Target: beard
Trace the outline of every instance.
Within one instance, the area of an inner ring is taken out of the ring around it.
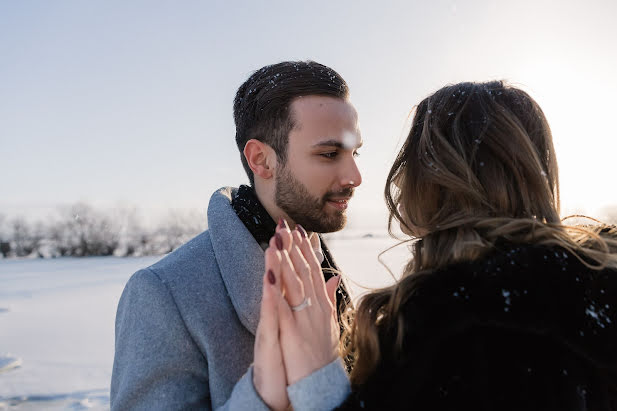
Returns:
[[[277,170],[275,193],[275,199],[277,206],[287,214],[295,223],[300,225],[310,232],[325,233],[339,231],[345,226],[347,219],[345,210],[337,210],[333,209],[329,212],[326,208],[326,203],[329,198],[339,196],[351,197],[353,194],[353,188],[346,188],[338,192],[328,192],[320,198],[312,196],[307,188],[292,175],[291,171],[284,166],[279,166]]]

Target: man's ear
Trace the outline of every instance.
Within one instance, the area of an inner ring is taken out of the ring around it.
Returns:
[[[260,141],[255,139],[250,139],[245,145],[243,153],[251,170],[252,170],[254,174],[264,179],[269,179],[273,177],[273,172],[275,164],[275,154],[272,148]]]

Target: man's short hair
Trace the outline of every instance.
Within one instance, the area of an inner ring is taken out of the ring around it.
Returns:
[[[234,99],[234,119],[236,127],[236,142],[241,155],[241,161],[252,185],[254,185],[254,176],[243,153],[246,142],[251,139],[255,139],[267,144],[274,149],[278,160],[281,164],[285,164],[287,155],[288,136],[294,125],[294,120],[289,109],[290,105],[296,97],[313,95],[330,96],[344,99],[348,98],[348,86],[342,77],[333,69],[313,61],[292,61],[279,63],[263,67],[252,74],[239,88]]]

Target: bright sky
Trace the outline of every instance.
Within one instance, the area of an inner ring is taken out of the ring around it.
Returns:
[[[338,70],[350,85],[352,101],[359,113],[364,143],[359,159],[364,181],[350,207],[351,225],[384,226],[382,193],[385,177],[402,139],[408,113],[423,97],[447,83],[470,80],[506,79],[528,91],[542,106],[552,127],[560,165],[564,214],[577,209],[596,214],[617,201],[613,160],[617,146],[616,116],[617,76],[617,3],[613,0],[577,1],[390,1],[379,4],[374,1],[150,1],[22,1],[0,2],[0,212],[7,214],[41,214],[57,205],[85,201],[97,206],[134,205],[149,213],[169,208],[206,208],[211,193],[220,186],[246,183],[234,140],[232,101],[237,88],[255,68],[283,60],[312,59]]]

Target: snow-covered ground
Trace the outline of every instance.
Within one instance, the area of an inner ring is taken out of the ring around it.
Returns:
[[[117,304],[125,283],[133,272],[157,261],[160,257],[125,258],[107,257],[95,258],[65,258],[46,260],[0,260],[0,410],[58,410],[62,409],[81,410],[109,409],[109,388],[113,358],[114,321]],[[378,253],[397,242],[387,237],[338,236],[327,240],[332,252],[348,279],[348,283],[355,298],[366,290],[361,287],[379,287],[394,281],[377,259]],[[407,247],[403,245],[384,255],[384,260],[395,273],[399,271],[408,254]]]

